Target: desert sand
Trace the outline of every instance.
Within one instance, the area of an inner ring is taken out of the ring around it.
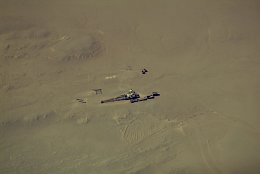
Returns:
[[[0,0],[0,174],[7,174],[163,174],[253,174],[260,173],[260,55],[260,2],[256,0],[183,0],[62,0]],[[155,99],[136,103],[120,102],[100,104],[101,100],[113,97],[126,93],[131,88],[144,95],[157,91],[162,95]],[[94,89],[102,88],[102,95],[96,95]],[[149,71],[145,75],[140,72],[144,67]],[[81,99],[85,102],[78,102],[77,98]]]

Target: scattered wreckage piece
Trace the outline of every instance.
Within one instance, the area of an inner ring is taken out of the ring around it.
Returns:
[[[98,88],[100,89],[91,89],[96,92],[96,95],[98,95],[102,94],[102,89]]]
[[[160,93],[158,92],[152,92],[152,95],[155,96],[160,96]]]
[[[88,103],[82,99],[78,98],[76,100],[81,103]]]
[[[152,94],[150,95],[148,95],[142,98],[135,99],[131,99],[130,101],[131,103],[135,103],[141,101],[145,101],[149,99],[153,99],[157,96],[160,96],[160,93],[156,92],[152,92]]]
[[[142,74],[146,74],[148,71],[148,70],[144,68],[143,70],[142,68]]]

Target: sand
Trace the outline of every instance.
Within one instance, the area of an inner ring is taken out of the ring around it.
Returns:
[[[260,172],[260,108],[260,82],[259,78],[260,70],[260,3],[256,0],[224,0],[214,1],[198,0],[194,1],[166,0],[159,1],[153,0],[112,0],[108,1],[86,0],[47,0],[43,1],[23,0],[0,0],[0,173],[43,174],[59,173],[118,174],[237,174],[242,173],[255,174]],[[157,90],[162,95],[155,99],[136,103],[122,102],[101,104],[100,101],[126,93],[130,89],[134,89],[143,96]],[[97,96],[93,90],[100,88],[103,93]],[[140,72],[144,67],[149,71],[145,75]]]

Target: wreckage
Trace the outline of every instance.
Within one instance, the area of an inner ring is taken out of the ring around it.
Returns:
[[[157,92],[153,92],[151,93],[153,94],[142,97],[140,97],[140,95],[133,90],[131,88],[128,93],[121,95],[117,97],[105,100],[102,100],[101,103],[105,103],[112,102],[121,101],[128,100],[132,103],[138,102],[140,101],[144,101],[149,99],[153,99],[157,96],[159,96],[161,95]]]

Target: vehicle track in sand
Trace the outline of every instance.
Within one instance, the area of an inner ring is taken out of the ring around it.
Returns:
[[[207,167],[211,172],[212,173],[217,174],[221,174],[222,172],[219,168],[216,163],[216,158],[215,160],[213,153],[212,155],[212,150],[208,139],[204,140],[202,136],[201,129],[199,127],[195,127],[195,133],[196,135],[197,143],[199,146],[200,153],[203,160]]]
[[[150,116],[144,116],[146,117],[142,117],[133,120],[128,123],[121,128],[121,132],[122,140],[129,144],[135,144],[140,142],[144,139],[162,130],[163,128],[163,126],[159,120],[154,117]]]

